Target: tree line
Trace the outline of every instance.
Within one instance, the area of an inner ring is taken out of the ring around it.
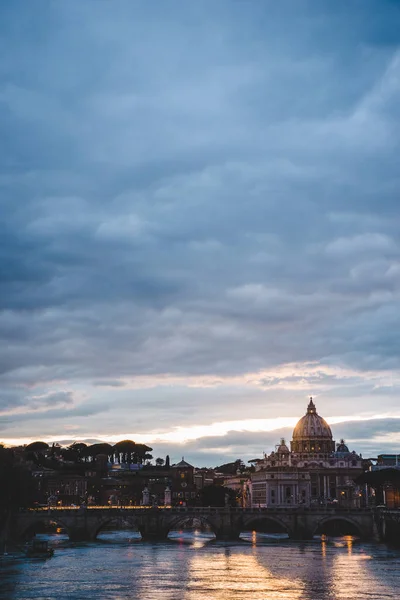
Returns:
[[[40,441],[36,441],[29,444],[24,448],[24,453],[27,460],[31,460],[37,464],[43,464],[44,459],[61,458],[65,461],[75,463],[83,463],[93,461],[100,455],[105,455],[109,462],[121,464],[142,464],[154,457],[150,454],[152,448],[144,444],[137,443],[131,440],[122,440],[113,445],[105,442],[95,443],[90,445],[82,442],[76,442],[65,448],[55,444],[50,445],[45,442]]]

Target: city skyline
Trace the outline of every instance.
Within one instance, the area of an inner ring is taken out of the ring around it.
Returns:
[[[336,441],[343,437],[353,449],[367,457],[386,452],[400,452],[400,312],[400,226],[398,160],[400,137],[400,7],[391,1],[337,2],[251,2],[251,11],[243,2],[157,3],[157,8],[121,0],[115,10],[109,3],[49,2],[41,7],[18,0],[0,8],[3,56],[0,74],[1,131],[6,142],[1,148],[0,291],[0,441],[9,444],[40,439],[57,441],[130,439],[152,445],[158,455],[184,456],[199,466],[217,464],[221,458],[254,458],[289,436],[313,395],[319,414],[331,424]]]
[[[293,428],[298,422],[300,417],[273,419],[252,419],[242,422],[242,429],[239,433],[233,429],[237,423],[233,422],[217,423],[208,426],[179,429],[156,436],[152,435],[139,435],[133,436],[136,443],[157,444],[153,450],[153,462],[157,457],[167,455],[172,457],[172,463],[178,461],[181,454],[186,452],[186,456],[195,466],[206,467],[216,466],[216,462],[222,463],[235,460],[239,458],[247,462],[270,451],[284,439],[288,443],[292,438]],[[344,438],[351,450],[360,453],[364,450],[364,459],[372,458],[376,459],[378,454],[385,454],[385,449],[373,452],[373,445],[360,447],[352,445],[348,440],[358,442],[350,437],[355,432],[366,433],[363,424],[367,423],[368,432],[368,420],[374,420],[382,421],[383,427],[388,426],[385,418],[378,416],[368,418],[358,417],[349,422],[347,417],[326,418],[329,425],[338,425],[342,435],[333,437],[337,446]],[[9,440],[8,446],[25,445],[39,439],[50,444],[58,443],[62,446],[69,446],[76,442],[83,442],[89,445],[104,442],[114,444],[124,439],[132,439],[132,434],[121,434],[117,436],[103,436],[99,438],[72,438],[63,440],[51,438],[33,438]],[[211,446],[210,453],[210,441],[215,443],[219,441],[221,445],[217,448]],[[251,445],[246,439],[249,433],[253,433]],[[203,441],[204,447],[198,451],[199,440]],[[233,434],[235,446],[228,446]],[[390,447],[386,451],[392,451],[394,447]]]

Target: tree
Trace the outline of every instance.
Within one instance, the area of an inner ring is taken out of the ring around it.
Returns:
[[[70,448],[62,448],[60,453],[64,461],[76,463],[79,461],[79,457],[78,453],[74,450]]]
[[[91,457],[89,458],[95,459],[98,455],[102,454],[112,458],[113,454],[113,446],[107,443],[96,443],[87,447],[84,452],[86,456]]]
[[[156,458],[155,462],[156,464],[156,466],[161,467],[163,466],[165,462],[163,458]]]
[[[118,463],[124,463],[131,464],[134,460],[135,455],[137,446],[135,442],[131,440],[123,440],[116,443],[113,448],[115,457],[116,456]]]
[[[150,462],[153,458],[152,454],[146,453],[143,458],[146,462],[146,464],[150,464]]]
[[[40,441],[35,441],[25,446],[24,451],[25,456],[26,460],[31,461],[38,466],[44,464],[46,459],[45,458],[47,453],[49,449],[49,445],[47,443]]]
[[[78,457],[78,461],[87,460],[86,450],[88,446],[85,443],[81,442],[75,442],[67,448],[70,450],[76,453]]]
[[[41,441],[36,441],[27,445],[24,449],[25,452],[29,452],[40,453],[38,452],[44,453],[49,449],[49,445],[45,442]]]
[[[227,474],[235,475],[239,470],[241,473],[246,470],[246,467],[244,463],[241,459],[237,459],[236,461],[230,463],[226,463],[222,465],[215,467],[215,471],[216,471]]]
[[[13,510],[22,507],[32,506],[37,497],[37,488],[35,480],[29,470],[16,462],[13,450],[0,446],[0,510]]]
[[[222,507],[228,505],[233,507],[236,506],[236,496],[235,491],[230,488],[223,486],[214,485],[210,485],[203,488],[200,493],[200,497],[202,506],[207,506]]]
[[[136,444],[135,453],[135,462],[140,463],[138,464],[143,464],[143,461],[146,460],[146,454],[152,451],[153,449],[144,444]]]

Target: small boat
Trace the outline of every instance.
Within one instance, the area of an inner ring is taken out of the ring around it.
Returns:
[[[30,558],[45,558],[50,557],[54,554],[54,550],[48,547],[48,542],[43,540],[33,540],[32,543],[26,546],[24,551],[26,556]]]

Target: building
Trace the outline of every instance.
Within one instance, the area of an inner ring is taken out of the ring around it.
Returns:
[[[371,490],[374,504],[380,506],[384,505],[390,509],[400,509],[400,455],[396,454],[383,454],[378,456],[377,459],[370,459],[370,461],[376,461],[376,464],[369,464],[369,469],[360,476],[358,480],[360,484],[365,484],[366,488]]]
[[[235,491],[236,496],[236,500],[239,506],[245,508],[250,506],[251,494],[250,495],[251,483],[248,474],[238,472],[237,474],[233,475],[226,475],[223,480],[223,485]]]
[[[212,485],[225,485],[225,474],[218,472],[214,469],[204,468],[196,468],[194,475],[194,480],[197,492],[199,492],[205,487]]]
[[[171,470],[171,481],[172,503],[173,505],[180,504],[185,505],[188,503],[194,503],[197,495],[197,490],[194,477],[195,468],[184,460],[183,456],[182,459],[179,463],[172,465]]]
[[[343,440],[336,446],[329,425],[317,412],[315,405],[311,397],[305,414],[294,427],[290,451],[283,438],[273,452],[251,462],[255,463],[255,472],[251,475],[252,507],[281,506],[311,506],[317,504],[338,503],[343,506],[359,506],[364,503],[361,490],[354,480],[363,472],[362,457],[350,451]]]
[[[381,467],[399,467],[400,469],[400,455],[398,454],[380,454],[382,455],[378,455],[377,459],[376,466]]]
[[[264,459],[256,461],[256,471],[251,475],[252,487],[252,505],[260,507],[271,506],[306,505],[310,505],[310,475],[306,470],[302,470],[292,464],[292,457],[284,439],[281,439],[280,443],[276,446],[275,451],[268,455],[264,455]]]

